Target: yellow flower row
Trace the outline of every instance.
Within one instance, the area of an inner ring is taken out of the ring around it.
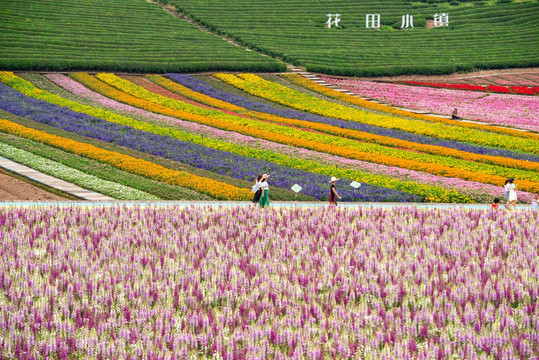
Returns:
[[[454,120],[421,114],[417,114],[409,111],[403,110],[387,105],[377,103],[346,94],[316,83],[297,74],[283,74],[282,76],[293,83],[327,96],[356,105],[366,108],[398,116],[424,120],[436,123],[441,123],[473,129],[497,133],[530,139],[539,140],[539,135],[532,133],[525,132],[504,128],[487,125],[470,123],[464,123]]]
[[[250,190],[237,187],[182,171],[172,170],[145,160],[139,159],[119,153],[102,149],[92,145],[50,134],[23,126],[4,119],[0,119],[0,131],[29,139],[35,140],[48,145],[114,166],[120,169],[155,180],[192,189],[209,195],[217,199],[230,200],[248,200],[252,195]]]
[[[228,102],[217,99],[192,90],[191,89],[160,75],[146,75],[146,78],[158,85],[168,90],[203,104],[219,109],[223,109],[243,114],[258,114],[258,113],[233,104]],[[259,113],[259,114],[268,115],[268,114]]]
[[[300,110],[329,117],[359,122],[391,129],[397,129],[413,133],[465,142],[470,142],[482,145],[502,148],[513,149],[539,154],[539,148],[535,139],[529,139],[493,133],[457,126],[451,126],[446,124],[406,119],[393,116],[376,114],[323,100],[310,95],[305,94],[275,83],[267,81],[253,74],[241,74],[237,75],[227,74],[215,74],[214,76],[231,85],[256,96]]]
[[[512,176],[525,180],[520,182],[521,188],[527,187],[528,192],[539,188],[539,173],[512,169],[507,169],[503,167],[454,159],[442,156],[436,156],[406,151],[335,137],[257,121],[227,114],[214,110],[204,109],[150,92],[112,74],[98,74],[98,78],[132,96],[138,97],[142,100],[157,102],[160,107],[164,106],[174,111],[174,116],[215,127],[285,144],[338,155],[345,157],[415,170],[448,177],[456,177],[467,180],[500,185],[507,177]],[[199,113],[194,115],[191,111]]]
[[[209,106],[236,112],[236,113],[271,122],[290,125],[297,127],[306,128],[342,137],[388,146],[395,148],[408,149],[434,155],[438,155],[471,161],[479,162],[518,169],[533,171],[539,171],[539,163],[488,155],[477,154],[441,146],[417,143],[369,133],[355,130],[344,129],[336,126],[301,120],[285,118],[270,114],[262,113],[250,110],[211,97],[194,91],[182,85],[158,75],[149,75],[148,78],[157,84],[171,91]]]

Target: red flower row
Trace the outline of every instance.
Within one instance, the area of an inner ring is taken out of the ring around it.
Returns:
[[[465,84],[457,84],[435,83],[431,82],[411,81],[403,81],[402,83],[413,85],[427,86],[431,87],[444,88],[461,90],[478,91],[488,91],[488,89],[483,86],[479,85]]]
[[[458,84],[436,83],[431,82],[411,81],[402,81],[401,83],[409,85],[415,85],[459,90],[477,91],[513,94],[511,93],[522,95],[532,95],[539,94],[539,87],[533,87],[533,88],[522,86],[509,86],[509,87],[497,85],[491,85],[485,86],[469,84]]]

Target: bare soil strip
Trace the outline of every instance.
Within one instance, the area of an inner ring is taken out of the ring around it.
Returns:
[[[50,200],[48,201],[66,200],[66,198],[62,197],[46,191],[33,185],[28,182],[12,177],[9,172],[1,168],[0,169],[0,201],[13,201],[24,200],[37,201]]]

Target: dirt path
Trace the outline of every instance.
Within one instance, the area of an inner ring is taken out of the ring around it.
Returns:
[[[64,198],[48,192],[23,181],[8,175],[6,171],[0,168],[0,201],[9,201],[28,200],[32,201],[51,200],[65,200]]]

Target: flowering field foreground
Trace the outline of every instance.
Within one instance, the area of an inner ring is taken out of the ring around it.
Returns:
[[[199,358],[243,359],[317,359],[326,358],[403,359],[502,359],[535,358],[539,352],[539,313],[537,305],[539,290],[539,213],[526,210],[517,212],[453,209],[420,210],[409,207],[392,208],[318,209],[185,208],[119,207],[102,208],[52,207],[40,208],[0,208],[0,359],[70,358],[174,359]]]

